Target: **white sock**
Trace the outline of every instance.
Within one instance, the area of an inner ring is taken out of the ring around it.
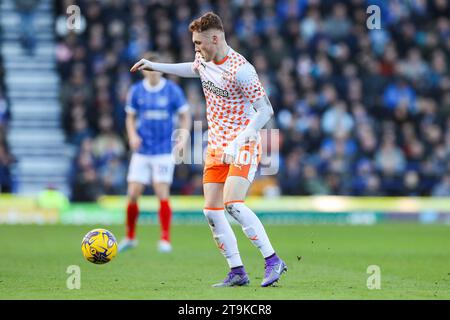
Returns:
[[[224,209],[218,210],[204,209],[203,212],[207,219],[215,241],[218,247],[226,259],[228,263],[230,268],[238,267],[243,265],[239,252],[235,235],[224,213]]]
[[[225,207],[228,213],[235,219],[239,222],[241,226],[243,231],[246,235],[252,242],[261,252],[264,258],[265,258],[275,253],[265,230],[261,222],[254,212],[250,209],[242,202],[234,202],[232,203],[228,203]]]

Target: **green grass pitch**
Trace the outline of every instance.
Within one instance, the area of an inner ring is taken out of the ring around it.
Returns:
[[[215,246],[209,229],[206,225],[173,225],[173,239],[174,251],[170,254],[157,253],[156,247],[159,231],[156,225],[142,225],[137,228],[140,244],[135,250],[120,254],[110,263],[103,265],[93,265],[82,258],[80,245],[82,238],[87,231],[101,226],[0,226],[0,299],[190,299],[400,299],[450,299],[450,227],[443,225],[383,224],[372,226],[302,225],[267,225],[266,229],[276,250],[288,265],[289,270],[275,287],[263,288],[259,287],[263,274],[264,262],[259,252],[244,236],[239,227],[233,226],[237,236],[241,254],[251,280],[250,286],[231,288],[210,288],[211,284],[221,281],[227,273],[226,262]],[[81,272],[81,288],[70,290],[66,287],[67,269],[71,265],[79,265]],[[379,265],[381,273],[381,289],[369,290],[366,283],[369,276],[367,269],[369,265]],[[124,226],[107,226],[120,239],[124,233]]]

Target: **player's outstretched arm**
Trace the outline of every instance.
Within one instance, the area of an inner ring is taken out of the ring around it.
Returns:
[[[150,71],[156,71],[168,74],[172,74],[181,77],[190,78],[199,77],[198,73],[194,71],[192,67],[193,63],[192,62],[171,64],[172,63],[158,63],[150,61],[145,59],[141,59],[136,63],[133,66],[130,70],[131,72],[135,72],[139,70]]]

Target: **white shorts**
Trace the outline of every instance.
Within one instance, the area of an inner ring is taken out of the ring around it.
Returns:
[[[137,153],[133,153],[130,162],[127,179],[128,182],[135,182],[147,185],[154,183],[166,183],[171,184],[173,179],[174,167],[175,165],[172,154],[154,155],[144,155]]]

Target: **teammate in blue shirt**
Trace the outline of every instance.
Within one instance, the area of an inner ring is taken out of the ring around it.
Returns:
[[[136,224],[139,216],[138,199],[142,194],[146,185],[152,184],[154,191],[160,202],[159,217],[161,232],[158,248],[160,252],[170,252],[172,248],[170,241],[170,227],[172,211],[169,202],[169,194],[175,165],[172,151],[174,147],[174,154],[180,154],[186,145],[191,127],[191,117],[188,104],[182,90],[179,85],[163,77],[161,73],[152,71],[143,71],[144,79],[133,85],[128,93],[126,108],[126,127],[130,148],[133,152],[130,163],[127,179],[128,183],[127,228],[127,236],[119,243],[119,252],[137,246],[137,241],[135,234]],[[178,140],[173,146],[172,139],[172,134],[176,128],[177,117],[180,133]],[[158,58],[157,54],[148,52],[146,56],[153,61]]]

